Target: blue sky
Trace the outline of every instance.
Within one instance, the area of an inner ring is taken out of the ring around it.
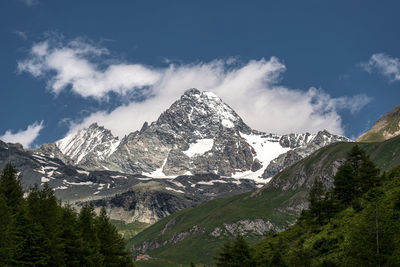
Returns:
[[[75,1],[7,0],[0,3],[0,41],[1,105],[0,139],[19,142],[32,147],[48,142],[52,142],[95,121],[111,129],[114,134],[121,136],[140,127],[143,122],[153,120],[185,90],[191,87],[213,91],[236,110],[250,126],[260,130],[277,133],[328,130],[354,138],[367,129],[383,114],[399,104],[400,70],[399,1],[129,1]]]

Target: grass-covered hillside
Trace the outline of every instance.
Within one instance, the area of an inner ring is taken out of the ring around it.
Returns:
[[[335,143],[318,151],[283,171],[272,179],[268,185],[256,191],[238,195],[228,198],[213,200],[193,208],[186,209],[161,220],[129,240],[128,245],[134,248],[137,254],[145,252],[158,261],[138,262],[138,266],[166,266],[167,261],[173,264],[187,264],[191,262],[207,264],[213,264],[218,249],[228,240],[235,236],[238,232],[244,235],[251,244],[260,241],[269,230],[280,231],[294,223],[299,215],[302,209],[307,207],[307,198],[308,192],[316,179],[320,179],[326,188],[333,186],[333,178],[338,168],[345,160],[347,154],[353,147],[354,143]],[[400,164],[400,136],[380,143],[363,143],[359,144],[382,171],[387,171]],[[162,260],[163,264],[157,265]]]
[[[280,233],[270,232],[263,240],[250,248],[241,237],[237,237],[233,243],[227,243],[221,248],[217,261],[217,267],[227,266],[231,267],[242,266],[244,262],[249,266],[341,266],[400,266],[400,166],[382,175],[372,162],[362,156],[362,150],[360,154],[354,153],[350,154],[346,162],[339,170],[334,179],[334,187],[329,190],[325,190],[321,182],[317,180],[309,192],[310,207],[304,210],[295,225]]]

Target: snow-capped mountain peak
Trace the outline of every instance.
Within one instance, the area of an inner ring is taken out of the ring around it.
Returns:
[[[87,128],[79,130],[77,133],[67,135],[62,139],[56,142],[56,146],[59,148],[62,153],[72,159],[75,164],[79,164],[94,158],[94,160],[103,160],[109,157],[117,148],[120,142],[118,138],[113,136],[110,130],[105,129],[103,126],[98,126],[97,123],[94,123]]]
[[[233,128],[239,131],[249,133],[251,130],[242,120],[238,114],[220,98],[211,92],[202,92],[194,88],[193,88],[186,91],[171,107],[161,114],[156,123],[159,125],[166,124],[170,125],[176,132],[183,133],[199,138],[209,138],[214,136],[223,128],[228,129]]]

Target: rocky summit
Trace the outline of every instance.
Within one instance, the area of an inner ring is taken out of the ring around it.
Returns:
[[[111,131],[95,123],[86,128],[70,134],[55,143],[45,144],[35,150],[26,150],[17,145],[2,143],[0,158],[1,167],[7,162],[11,162],[22,171],[23,182],[26,186],[48,182],[55,190],[58,197],[77,205],[90,201],[97,206],[107,205],[112,218],[127,221],[140,221],[150,223],[184,208],[190,207],[211,199],[237,194],[261,187],[280,171],[307,156],[319,148],[338,141],[350,142],[346,137],[335,135],[323,130],[315,134],[308,133],[280,135],[261,132],[250,128],[233,109],[213,93],[191,89],[187,91],[153,122],[144,124],[140,130],[128,134],[121,140],[112,135]]]
[[[189,89],[172,106],[160,115],[157,121],[144,124],[141,130],[131,133],[120,141],[103,127],[93,124],[88,128],[69,135],[56,143],[57,148],[76,165],[87,170],[109,170],[132,174],[141,174],[153,177],[172,177],[180,175],[211,173],[229,177],[268,178],[289,164],[294,162],[293,159],[277,165],[274,159],[290,150],[296,150],[297,160],[308,155],[317,149],[328,144],[339,141],[349,141],[349,139],[322,131],[315,135],[307,133],[299,134],[278,135],[260,132],[252,129],[246,125],[237,113],[217,96],[210,92],[201,92],[196,89]],[[270,163],[269,171],[265,171]],[[271,168],[277,169],[271,172]]]

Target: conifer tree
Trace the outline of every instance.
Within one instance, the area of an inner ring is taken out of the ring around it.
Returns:
[[[111,224],[106,211],[104,205],[101,209],[99,216],[97,220],[96,226],[98,238],[100,242],[100,251],[104,258],[104,266],[134,266],[131,258],[125,249],[125,243],[123,238],[118,232],[116,228]]]
[[[23,199],[23,191],[21,183],[19,178],[17,174],[17,171],[9,162],[4,168],[0,177],[0,193],[5,197],[7,205],[14,215],[16,213]]]
[[[62,245],[63,251],[62,257],[63,261],[66,266],[77,267],[81,266],[81,261],[84,257],[83,248],[83,240],[80,234],[77,223],[77,215],[75,211],[67,204],[62,210],[61,218],[60,227],[61,228],[59,238]]]
[[[324,204],[325,192],[323,183],[318,179],[317,178],[314,182],[314,183],[309,192],[309,204],[310,202],[309,210],[312,217],[316,217],[319,224],[322,224],[323,219],[322,216]]]
[[[101,265],[103,262],[103,258],[100,252],[100,242],[98,238],[95,226],[95,219],[96,215],[94,211],[94,208],[92,204],[85,204],[81,209],[78,219],[78,227],[83,240],[83,258],[81,263],[84,265],[91,266]]]
[[[11,230],[12,224],[13,222],[11,212],[8,207],[4,196],[0,194],[0,259],[4,262],[2,263],[6,265],[9,264],[13,254],[13,249],[11,245],[12,243],[13,238]]]
[[[349,206],[354,198],[357,194],[357,181],[355,176],[355,172],[352,163],[347,162],[340,167],[339,167],[338,171],[335,176],[334,181],[334,186],[333,193],[336,199],[337,199],[346,206]]]
[[[232,244],[229,240],[229,242],[225,244],[217,258],[216,257],[218,267],[241,267],[254,266],[254,261],[250,252],[250,247],[241,235],[238,235]]]
[[[27,198],[28,214],[32,221],[45,232],[51,244],[48,253],[50,256],[49,264],[54,265],[58,265],[63,264],[63,244],[60,239],[61,229],[60,230],[61,222],[61,207],[58,203],[53,191],[46,182],[41,190],[36,184],[31,190]]]
[[[28,214],[25,207],[21,207],[16,215],[15,222],[15,236],[14,255],[12,261],[12,265],[23,266],[48,266],[50,257],[48,253],[50,249],[50,242],[42,228],[28,217]]]
[[[378,186],[380,182],[381,178],[379,176],[380,171],[375,165],[369,158],[370,157],[366,156],[363,159],[359,168],[358,175],[358,181],[361,194],[362,193],[364,193],[373,188]]]

